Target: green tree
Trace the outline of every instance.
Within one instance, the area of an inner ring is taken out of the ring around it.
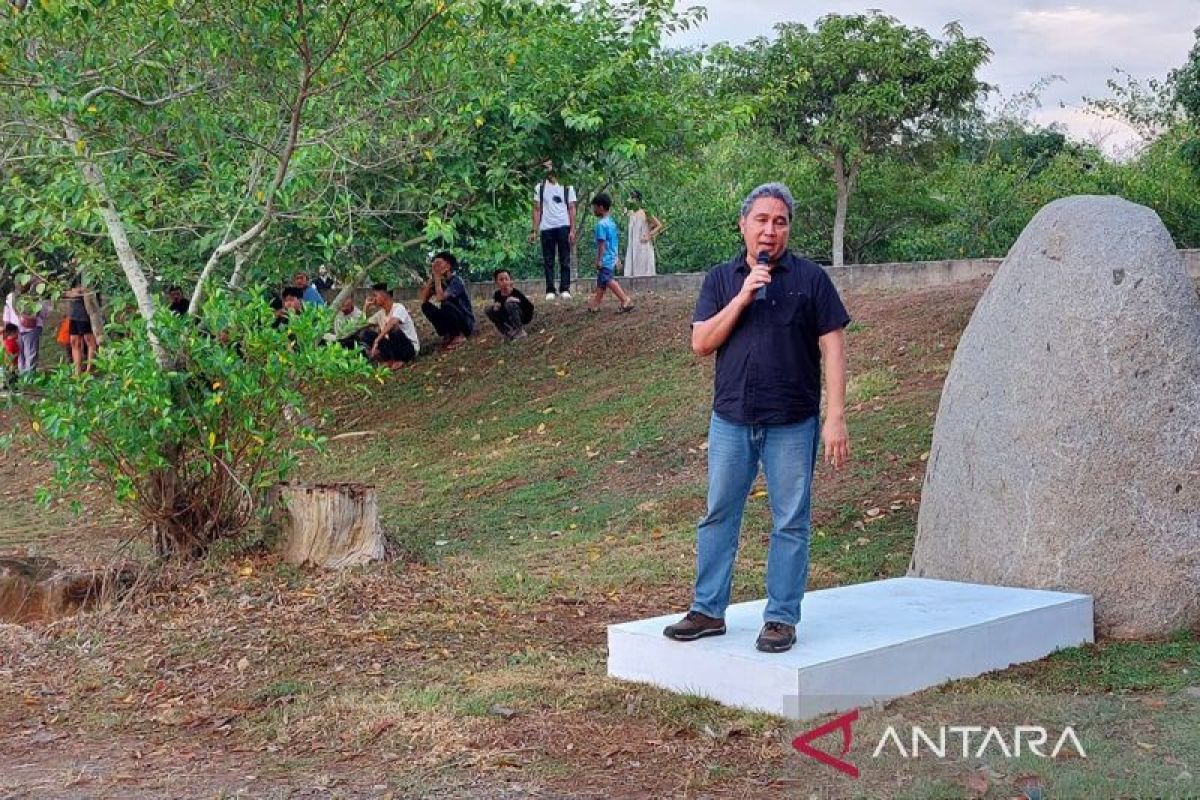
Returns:
[[[1169,79],[1174,89],[1174,99],[1193,127],[1193,131],[1200,126],[1200,28],[1196,28],[1197,43],[1193,45],[1185,64],[1172,72]],[[1200,172],[1200,137],[1194,134],[1185,138],[1182,144],[1182,153],[1198,174]]]
[[[23,235],[82,253],[85,277],[97,278],[115,265],[120,296],[132,296],[133,314],[101,357],[84,395],[62,375],[46,381],[33,413],[76,468],[109,485],[139,510],[162,554],[193,555],[217,538],[235,533],[258,498],[262,476],[281,477],[294,450],[314,441],[313,425],[299,418],[300,389],[313,380],[369,373],[364,361],[319,345],[323,318],[286,325],[283,334],[265,324],[263,302],[220,294],[205,305],[205,292],[229,262],[254,251],[278,217],[315,218],[331,205],[353,201],[332,164],[366,137],[373,110],[409,89],[408,79],[428,60],[421,50],[429,32],[451,20],[446,3],[238,4],[143,0],[119,5],[91,0],[60,0],[20,9],[5,6],[10,18],[0,30],[0,54],[6,90],[0,103],[6,148],[20,159],[5,186],[18,200]],[[151,283],[159,265],[181,257],[197,259],[191,313],[209,312],[195,326],[158,314]],[[439,132],[435,121],[407,126],[416,153]],[[263,392],[271,394],[272,412],[263,412]],[[20,263],[28,255],[10,250],[6,255]]]
[[[811,150],[832,173],[837,191],[832,234],[832,259],[835,266],[843,263],[847,212],[866,157],[912,146],[954,118],[970,113],[977,96],[987,88],[975,75],[992,53],[983,39],[967,37],[958,25],[947,25],[944,40],[937,40],[921,29],[906,27],[893,18],[876,12],[863,15],[828,15],[811,29],[796,23],[779,24],[775,41],[759,40],[750,44],[734,72],[748,73],[758,94],[761,115],[785,144]]]

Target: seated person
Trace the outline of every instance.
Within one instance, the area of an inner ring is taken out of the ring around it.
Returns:
[[[528,335],[523,327],[531,322],[534,314],[534,307],[531,301],[515,287],[511,274],[505,269],[497,269],[494,273],[494,278],[497,288],[493,296],[493,303],[485,312],[487,316],[496,326],[505,339],[509,341],[524,338]]]
[[[403,305],[394,301],[386,283],[378,283],[372,286],[372,301],[377,310],[370,320],[373,327],[363,332],[362,340],[367,349],[367,354],[370,360],[394,367],[412,361],[420,350],[419,339],[411,316]]]
[[[291,315],[299,313],[303,310],[303,290],[298,287],[287,287],[283,289],[281,307],[275,311],[275,318],[273,322],[273,327],[278,328],[288,324]]]
[[[319,268],[317,279],[313,282],[318,292],[323,293],[338,288],[336,280],[326,264],[321,264]]]
[[[353,347],[356,339],[356,334],[368,325],[368,321],[364,311],[357,308],[352,295],[348,295],[342,301],[333,319],[333,331],[332,336],[347,347]]]
[[[474,331],[475,319],[471,302],[465,282],[456,274],[457,260],[448,250],[435,254],[431,264],[431,276],[420,290],[421,309],[436,331],[442,338],[442,346],[448,349],[463,343]]]
[[[307,274],[303,272],[298,272],[293,276],[294,286],[301,291],[303,302],[310,304],[322,306],[326,305],[325,300],[315,287],[310,282]]]
[[[189,303],[179,286],[172,286],[167,289],[167,295],[168,307],[171,312],[177,315],[186,315],[189,307]]]

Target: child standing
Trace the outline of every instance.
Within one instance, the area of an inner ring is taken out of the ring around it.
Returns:
[[[618,251],[618,229],[610,214],[612,202],[608,194],[602,193],[595,196],[592,201],[592,210],[598,220],[595,226],[595,239],[597,247],[597,257],[596,261],[597,279],[596,288],[588,304],[589,311],[598,312],[606,290],[610,290],[620,303],[618,313],[631,311],[634,307],[633,302],[622,289],[614,277]]]
[[[507,341],[511,341],[528,337],[524,327],[532,321],[534,313],[533,303],[519,290],[515,288],[511,273],[505,269],[497,269],[494,273],[494,278],[497,288],[493,296],[493,303],[485,312],[487,316],[494,324]]]
[[[19,327],[13,323],[5,323],[3,331],[3,349],[0,353],[0,388],[11,388],[15,385],[18,372],[18,363],[20,351],[19,336]]]

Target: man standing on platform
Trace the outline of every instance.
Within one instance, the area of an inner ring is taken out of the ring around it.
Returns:
[[[851,320],[831,280],[820,266],[787,251],[793,208],[792,195],[785,185],[770,182],[754,189],[742,203],[739,225],[745,248],[732,260],[711,269],[704,282],[693,318],[692,348],[700,357],[716,353],[715,384],[708,450],[709,482],[707,512],[698,525],[698,553],[694,600],[685,618],[663,630],[667,637],[685,642],[726,632],[724,615],[730,600],[734,565],[744,507],[761,464],[765,475],[773,523],[768,554],[764,624],[755,645],[760,652],[783,652],[793,647],[807,577],[812,479],[816,463],[819,426],[826,462],[839,470],[850,455],[844,409],[846,381],[845,328]],[[824,426],[820,426],[821,372],[823,365],[828,406]]]

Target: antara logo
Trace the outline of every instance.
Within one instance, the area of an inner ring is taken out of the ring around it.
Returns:
[[[852,777],[857,779],[861,773],[854,764],[812,747],[810,743],[815,740],[835,731],[840,731],[842,735],[841,757],[849,752],[852,742],[852,724],[860,718],[858,708],[854,710],[818,727],[812,729],[796,737],[792,743],[797,751]]]
[[[989,753],[1007,758],[1018,758],[1024,753],[1043,758],[1058,758],[1066,749],[1080,758],[1088,757],[1072,726],[1065,727],[1050,748],[1051,734],[1043,726],[1015,726],[1008,738],[1000,728],[964,725],[939,726],[934,734],[919,726],[912,726],[907,736],[902,736],[895,726],[889,725],[884,731],[870,757],[877,758],[892,750],[902,758],[913,759],[925,757],[946,758],[948,753],[966,758],[982,758]],[[853,741],[853,725],[860,717],[856,709],[801,734],[791,742],[795,750],[853,778],[858,778],[861,770],[846,758]],[[812,747],[814,741],[835,732],[841,732],[841,747],[838,755]]]

